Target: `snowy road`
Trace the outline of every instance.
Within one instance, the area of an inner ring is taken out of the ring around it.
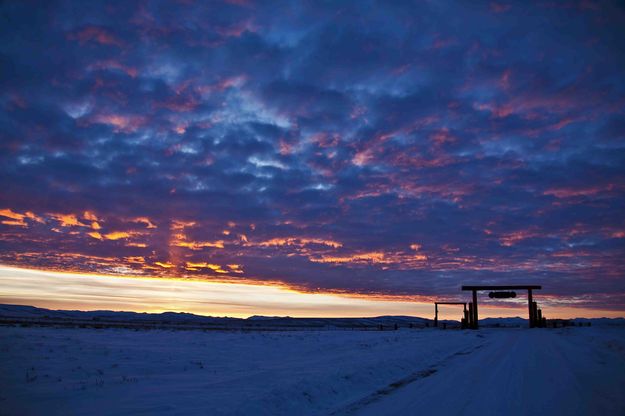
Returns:
[[[0,415],[148,415],[438,415],[532,415],[625,415],[625,327],[570,328],[553,330],[485,329],[477,331],[427,330],[368,331],[221,332],[108,329],[28,328],[0,327]]]
[[[402,415],[420,414],[447,415],[616,415],[625,415],[625,366],[623,345],[605,339],[590,331],[568,330],[507,330],[485,333],[488,342],[468,355],[455,355],[433,367],[434,373],[385,394],[370,397],[362,406],[355,406],[344,413],[364,416],[385,414]]]

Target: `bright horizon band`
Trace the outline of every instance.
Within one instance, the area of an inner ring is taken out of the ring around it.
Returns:
[[[174,311],[216,316],[247,317],[254,315],[304,317],[358,317],[388,315],[405,315],[429,318],[433,317],[433,305],[428,302],[411,302],[404,299],[398,301],[333,294],[315,294],[298,292],[282,286],[196,281],[177,279],[124,277],[35,270],[0,266],[0,303],[19,304],[55,309],[100,310],[104,309],[143,312],[155,312]],[[625,315],[622,311],[597,310],[564,306],[545,307],[553,318],[594,317],[621,317]],[[481,308],[481,317],[502,317],[523,316],[525,305],[511,303],[509,307],[497,307],[485,304]],[[457,319],[460,315],[456,307],[441,308],[441,319]]]

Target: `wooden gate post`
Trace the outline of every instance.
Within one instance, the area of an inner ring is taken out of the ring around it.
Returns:
[[[477,290],[473,290],[472,292],[473,302],[473,315],[474,313],[473,322],[473,329],[478,329],[479,326],[478,321],[479,321],[478,314],[477,294]]]
[[[532,289],[528,289],[528,301],[529,321],[529,327],[532,328],[534,327],[533,305]]]
[[[477,300],[477,291],[481,291],[490,290],[494,291],[513,290],[527,290],[528,296],[529,327],[534,327],[539,326],[538,311],[537,306],[534,306],[533,295],[533,290],[539,290],[543,287],[539,285],[463,285],[460,290],[467,291],[472,291],[472,298],[473,302],[470,306],[469,317],[469,328],[478,329],[479,325],[478,307]],[[492,296],[498,298],[515,297],[516,293],[502,293],[503,296],[496,296],[496,291]]]

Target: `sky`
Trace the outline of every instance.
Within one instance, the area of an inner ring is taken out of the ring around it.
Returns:
[[[421,302],[462,299],[461,284],[541,284],[545,314],[570,307],[625,316],[625,7],[619,2],[452,2],[182,1],[3,2],[0,7],[0,254],[3,299],[28,299],[31,304],[58,300],[61,271],[117,284],[106,293],[131,292],[136,283],[167,294],[172,278],[187,291],[197,284],[276,290],[350,300]],[[39,284],[24,292],[15,277],[29,275],[25,269],[39,270]],[[135,310],[148,307],[136,300]]]

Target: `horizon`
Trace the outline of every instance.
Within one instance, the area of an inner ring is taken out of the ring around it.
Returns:
[[[625,10],[619,2],[520,5],[495,2],[382,3],[353,1],[335,3],[219,1],[211,2],[75,2],[58,0],[37,8],[24,1],[2,3],[0,102],[0,298],[40,305],[115,305],[143,311],[156,310],[216,311],[238,316],[263,311],[292,315],[315,313],[339,316],[376,311],[424,311],[436,300],[466,300],[460,285],[543,285],[535,296],[546,317],[625,316],[625,23]],[[479,308],[482,315],[524,310],[523,293],[518,299],[489,301]],[[443,308],[446,317],[459,312]]]
[[[123,313],[131,313],[152,315],[173,314],[190,315],[198,317],[225,319],[237,319],[246,320],[256,318],[287,319],[363,319],[386,318],[412,318],[428,320],[432,321],[433,319],[428,317],[413,315],[383,315],[361,316],[301,316],[279,315],[252,315],[245,317],[241,317],[214,315],[207,315],[188,312],[167,310],[162,312],[152,312],[108,309],[52,309],[26,304],[14,304],[0,303],[0,306],[32,307],[38,309],[56,312],[80,312],[93,313],[100,312]],[[590,318],[582,316],[578,316],[573,318],[555,318],[566,320],[586,320],[607,319],[612,320],[625,319],[625,316],[617,316],[613,317],[603,316],[599,316]],[[479,321],[490,319],[519,319],[524,321],[528,321],[527,317],[517,315],[515,316],[492,316],[479,318]],[[449,321],[460,322],[460,319],[450,318],[440,318],[438,322]]]
[[[278,285],[257,285],[249,283],[220,283],[197,280],[164,279],[160,277],[141,277],[113,276],[24,269],[0,265],[0,284],[5,290],[0,296],[0,304],[31,306],[54,310],[101,311],[151,313],[179,312],[205,316],[244,318],[255,316],[267,316],[301,318],[362,318],[380,316],[409,316],[429,319],[434,313],[434,301],[397,299],[386,297],[355,297],[344,294],[328,293],[311,294],[297,291]],[[489,300],[483,294],[480,298],[480,319],[493,318],[522,318],[527,312],[526,298],[522,295],[513,303]],[[545,313],[551,318],[562,319],[589,318],[625,318],[625,312],[560,306],[547,308]],[[439,315],[441,320],[458,320],[461,313],[461,308],[439,305]],[[52,294],[51,299],[45,299],[50,284],[60,284],[63,288],[63,294]],[[547,298],[535,290],[534,297],[542,306]],[[469,296],[453,298],[469,301]]]

